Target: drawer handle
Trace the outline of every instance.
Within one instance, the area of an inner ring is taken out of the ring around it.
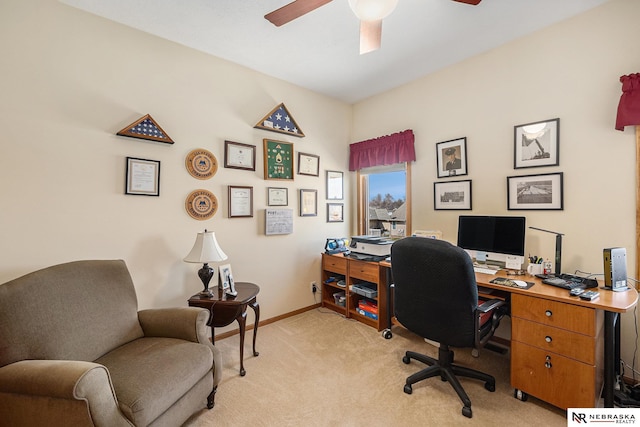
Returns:
[[[551,361],[551,357],[547,355],[546,358],[546,360],[544,366],[549,369],[552,367]]]
[[[547,317],[551,317],[553,313],[552,312],[551,310],[547,310],[546,309],[545,314]]]
[[[547,343],[551,343],[552,341],[552,337],[548,336],[545,336],[545,340]]]

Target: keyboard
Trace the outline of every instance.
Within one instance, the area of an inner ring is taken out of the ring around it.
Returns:
[[[557,287],[569,290],[576,288],[592,288],[598,286],[597,280],[589,278],[583,277],[567,274],[560,274],[559,276],[553,277],[549,277],[542,280],[543,283]]]
[[[479,273],[494,275],[496,274],[498,270],[493,269],[489,268],[480,267],[474,266],[474,272]]]

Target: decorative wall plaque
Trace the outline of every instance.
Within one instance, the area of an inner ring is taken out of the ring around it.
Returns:
[[[199,189],[191,192],[186,199],[185,206],[187,213],[193,218],[197,220],[207,220],[214,216],[218,208],[218,203],[214,194],[207,190],[203,189]]]
[[[212,153],[205,149],[199,148],[191,151],[187,156],[185,162],[188,173],[195,178],[203,180],[209,179],[216,174],[218,167],[217,159]]]

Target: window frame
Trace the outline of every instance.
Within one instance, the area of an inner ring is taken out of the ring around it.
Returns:
[[[367,230],[369,205],[368,188],[368,176],[373,173],[380,173],[397,171],[401,170],[405,170],[406,174],[406,198],[405,202],[406,208],[405,236],[410,236],[412,231],[411,224],[411,165],[408,161],[391,165],[379,166],[358,170],[356,171],[357,199],[357,235],[367,235]]]

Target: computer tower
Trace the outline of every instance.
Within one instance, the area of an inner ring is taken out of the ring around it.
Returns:
[[[628,289],[627,284],[626,257],[626,249],[618,247],[616,248],[608,248],[603,250],[604,271],[605,289],[609,289],[613,291],[622,291]]]

